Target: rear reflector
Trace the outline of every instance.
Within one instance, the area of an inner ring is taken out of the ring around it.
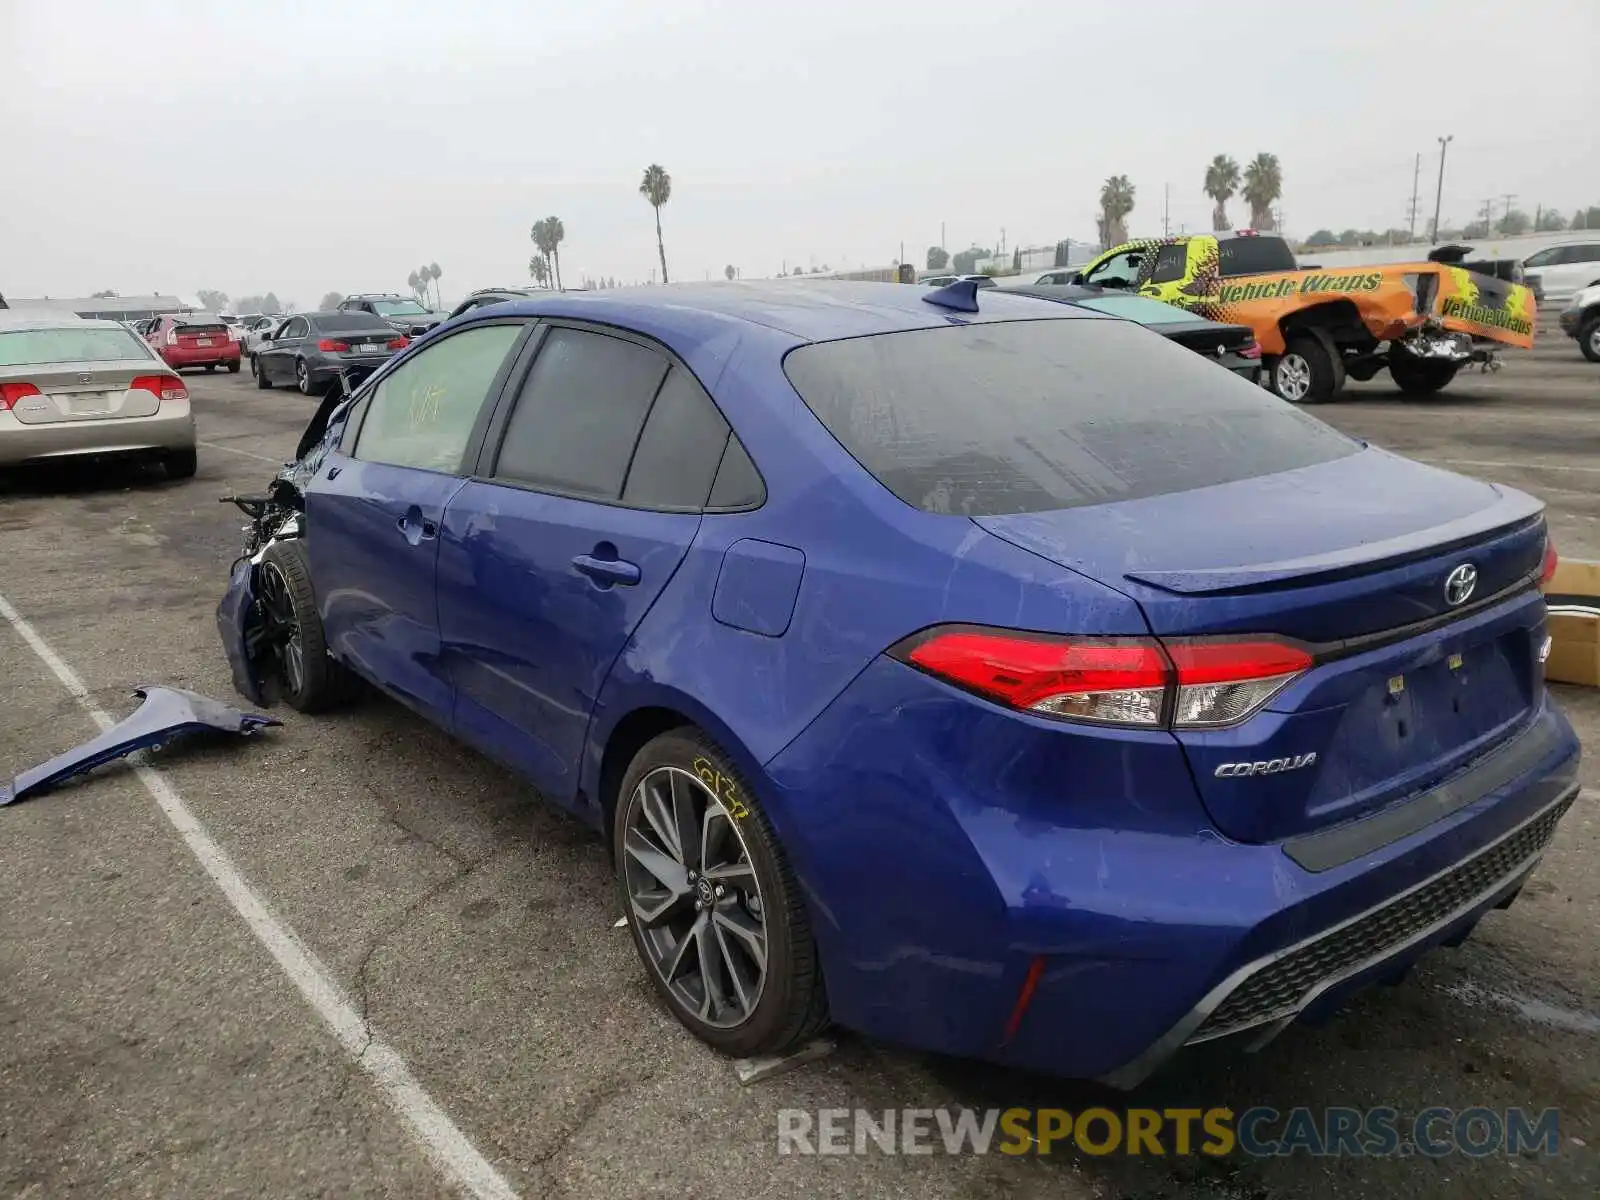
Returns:
[[[350,348],[349,344],[345,342],[329,339],[324,339],[318,342],[318,351],[327,352],[347,352]]]
[[[1553,578],[1559,565],[1559,557],[1553,541],[1547,534],[1545,544],[1541,571],[1540,584],[1541,588],[1547,586]]]
[[[1252,341],[1239,351],[1240,356],[1247,359],[1260,359],[1262,355],[1262,351],[1259,342]]]
[[[1148,728],[1215,728],[1239,723],[1255,713],[1314,662],[1310,654],[1297,646],[1270,638],[1162,642],[1151,638],[1064,638],[1044,634],[947,625],[914,636],[890,650],[890,655],[952,684],[1017,709],[1066,720]]]
[[[0,411],[8,410],[17,402],[26,397],[41,394],[36,385],[25,382],[11,382],[9,383],[0,383]]]
[[[144,390],[154,394],[164,401],[173,401],[187,399],[189,395],[185,386],[181,379],[172,375],[150,375],[135,378],[129,386],[129,390]]]

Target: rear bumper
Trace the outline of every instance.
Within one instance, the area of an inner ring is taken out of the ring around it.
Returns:
[[[374,355],[344,355],[324,357],[314,356],[307,358],[308,371],[314,382],[328,382],[337,376],[342,370],[355,367],[369,367],[374,368],[384,365],[396,352],[392,351]]]
[[[840,1024],[886,1040],[1038,1071],[1133,1086],[1186,1045],[1246,1032],[1261,1044],[1300,1015],[1317,1016],[1361,986],[1403,969],[1433,946],[1458,939],[1527,877],[1576,791],[1577,741],[1561,713],[1545,701],[1524,729],[1536,748],[1507,771],[1496,750],[1451,782],[1435,816],[1420,826],[1399,822],[1364,840],[1352,821],[1345,845],[1291,856],[1288,845],[1234,843],[1209,827],[1188,782],[1174,775],[1165,794],[1151,794],[1144,762],[1161,754],[1154,742],[1124,741],[1121,770],[1106,771],[1077,749],[1054,764],[1001,745],[954,706],[983,701],[932,697],[935,685],[892,662],[871,666],[834,706],[766,766],[770,795],[762,796],[808,897],[834,1016]],[[1031,1000],[1017,1017],[1019,1000],[1036,962]]]
[[[196,446],[195,426],[188,401],[163,401],[157,414],[149,417],[65,421],[31,425],[22,423],[10,412],[0,412],[0,466],[17,466],[35,462],[67,459],[80,456],[157,455]]]
[[[221,364],[241,361],[240,343],[230,341],[223,345],[193,349],[174,346],[160,346],[156,347],[163,361],[170,367],[177,369],[188,367]]]

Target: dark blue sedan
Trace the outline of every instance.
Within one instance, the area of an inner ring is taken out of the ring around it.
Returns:
[[[728,1054],[782,1053],[830,1022],[891,1041],[1129,1086],[1185,1045],[1239,1035],[1253,1043],[1460,938],[1527,880],[1576,793],[1577,741],[1543,687],[1546,611],[1539,584],[1555,563],[1539,501],[1363,445],[1132,322],[991,291],[801,281],[556,295],[493,307],[446,324],[325,409],[266,500],[218,615],[240,689],[310,711],[345,698],[362,679],[516,771],[611,841],[620,906],[651,982],[690,1031]]]

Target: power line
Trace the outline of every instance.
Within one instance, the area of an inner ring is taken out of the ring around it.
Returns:
[[[1421,152],[1418,152],[1415,157],[1413,187],[1409,209],[1409,232],[1411,240],[1415,240],[1415,227],[1418,210],[1418,186],[1420,175]]]

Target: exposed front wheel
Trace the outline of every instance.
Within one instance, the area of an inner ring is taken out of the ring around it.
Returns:
[[[1459,363],[1447,360],[1429,360],[1397,348],[1390,351],[1389,370],[1394,383],[1404,394],[1420,396],[1436,394],[1451,382],[1459,369]]]
[[[1288,340],[1284,352],[1271,365],[1270,385],[1275,394],[1291,403],[1308,404],[1327,401],[1343,387],[1344,373],[1342,364],[1330,343],[1322,337],[1303,333]]]
[[[1582,353],[1590,362],[1600,362],[1600,312],[1589,317],[1580,325],[1577,339]]]
[[[630,764],[618,798],[613,829],[613,853],[620,898],[635,947],[658,994],[693,1035],[724,1053],[741,1056],[781,1053],[811,1037],[827,1023],[827,1008],[819,960],[799,886],[766,817],[742,778],[723,752],[695,730],[665,733],[645,746]]]
[[[257,575],[257,592],[263,626],[263,640],[273,658],[282,699],[301,712],[315,712],[349,699],[357,689],[356,678],[342,665],[329,656],[313,590],[307,554],[301,541],[293,539],[274,543],[265,551]]]

